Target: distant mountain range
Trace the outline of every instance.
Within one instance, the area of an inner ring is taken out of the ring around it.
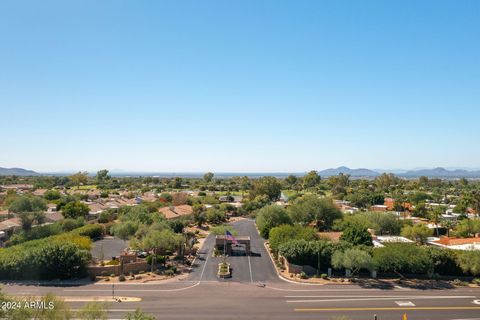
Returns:
[[[385,172],[394,174],[397,176],[407,178],[416,178],[422,176],[433,178],[480,178],[480,170],[454,169],[448,169],[440,167],[430,169],[402,170],[398,169],[392,170],[388,170],[376,169],[374,170],[363,168],[354,169],[344,166],[336,168],[331,168],[317,172],[322,177],[334,176],[341,173],[351,175],[349,176],[358,178],[365,177],[376,177]],[[201,172],[148,172],[110,172],[114,176],[143,176],[174,177],[197,178],[204,176]],[[49,176],[64,176],[72,174],[72,172],[68,173],[53,172],[51,173],[39,173],[34,171],[21,168],[6,168],[0,167],[0,176],[16,175],[17,176],[38,176],[42,175]],[[268,175],[283,178],[291,173],[283,173],[279,172],[275,173],[269,172],[246,173],[226,172],[217,172],[214,176],[225,178],[239,176],[247,176],[254,178]],[[298,176],[301,176],[306,173],[292,173]]]
[[[36,176],[40,175],[40,174],[34,171],[20,168],[6,168],[0,167],[0,176],[9,176],[13,175],[20,176]]]
[[[468,178],[480,178],[480,170],[473,171],[462,169],[458,169],[450,170],[440,167],[432,169],[422,169],[405,171],[401,172],[397,170],[394,172],[387,170],[373,170],[361,168],[357,169],[353,169],[343,166],[342,167],[326,169],[318,172],[320,176],[324,176],[326,177],[341,174],[339,173],[348,174],[353,177],[375,177],[385,172],[390,173],[391,172],[398,176],[408,178],[414,178],[422,176],[438,178],[459,178],[463,177]]]
[[[354,177],[374,177],[380,175],[381,173],[369,169],[361,168],[357,169],[353,169],[343,166],[336,168],[332,168],[320,171],[317,173],[321,176],[333,176],[341,174],[339,173],[346,174],[347,174]]]
[[[426,169],[414,170],[408,171],[398,175],[405,177],[414,177],[425,176],[429,177],[448,178],[457,178],[461,177],[470,178],[476,178],[480,177],[480,170],[475,171],[471,171],[463,169],[448,170],[442,167],[438,167],[433,169]]]

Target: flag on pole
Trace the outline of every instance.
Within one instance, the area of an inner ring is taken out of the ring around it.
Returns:
[[[226,231],[226,239],[232,241],[232,243],[236,245],[238,243],[234,236],[227,230]]]

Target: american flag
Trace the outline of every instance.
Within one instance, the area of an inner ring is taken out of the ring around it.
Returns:
[[[237,245],[236,244],[238,243],[234,236],[227,230],[226,231],[226,238],[227,240],[231,240],[233,244]]]

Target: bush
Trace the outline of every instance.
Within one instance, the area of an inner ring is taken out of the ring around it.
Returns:
[[[451,282],[456,286],[468,286],[468,283],[464,281],[458,280],[460,279],[456,279]]]
[[[89,237],[91,239],[97,239],[103,236],[103,234],[104,230],[102,226],[98,224],[89,224],[71,231],[72,234]]]
[[[393,243],[381,248],[375,248],[373,252],[374,263],[378,266],[381,271],[389,272],[402,273],[425,274],[434,271],[434,264],[431,257],[423,247],[418,247],[412,244]]]
[[[124,276],[123,274],[119,276],[119,281],[122,282],[126,281],[126,279],[125,274]]]
[[[84,218],[80,218],[74,219],[67,218],[59,222],[63,230],[63,231],[68,232],[85,225],[85,220]]]
[[[165,275],[168,276],[174,276],[175,274],[175,272],[171,269],[169,269],[165,271]]]
[[[480,275],[480,251],[475,251],[471,250],[473,251],[463,251],[457,254],[457,263],[459,267],[464,271],[462,272],[468,273],[474,276]]]
[[[303,279],[308,279],[308,277],[306,273],[302,271],[299,275],[300,278]]]
[[[309,265],[316,268],[318,267],[318,259],[320,256],[320,264],[321,268],[325,269],[331,266],[332,244],[329,242],[323,240],[311,241],[301,240],[293,240],[283,243],[279,248],[279,253],[287,259],[291,263],[299,265]]]
[[[120,261],[116,259],[114,260],[109,260],[109,261],[104,264],[106,265],[119,265],[120,263]]]
[[[277,227],[272,228],[269,233],[269,244],[271,248],[275,254],[277,253],[280,245],[288,241],[298,239],[302,239],[308,241],[312,241],[318,239],[317,233],[315,229],[311,227],[306,227],[299,225],[282,225]]]
[[[166,256],[162,255],[156,255],[156,264],[164,264],[166,261]],[[146,259],[147,264],[151,265],[152,263],[153,255],[148,255]]]
[[[59,223],[54,223],[54,224],[39,226],[33,228],[28,231],[24,231],[15,234],[10,238],[6,244],[7,246],[16,245],[28,241],[32,240],[45,238],[51,236],[59,234],[62,232],[62,228]]]
[[[457,263],[458,255],[460,252],[453,250],[440,248],[432,246],[429,246],[424,248],[432,260],[434,265],[434,272],[440,275],[450,275],[461,276],[465,274]]]
[[[48,280],[56,278],[65,279],[77,277],[82,277],[86,275],[86,267],[91,259],[91,254],[85,249],[85,242],[86,238],[77,236],[67,236],[61,235],[26,242],[0,251],[0,279],[43,279]]]
[[[476,285],[480,285],[480,278],[474,278],[472,281],[472,283]]]
[[[215,208],[210,208],[206,210],[205,217],[208,223],[213,224],[218,224],[222,223],[226,221],[226,216],[225,212]]]

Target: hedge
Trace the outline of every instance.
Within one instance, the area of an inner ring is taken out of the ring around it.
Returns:
[[[69,234],[63,234],[42,239],[29,241],[22,244],[0,250],[0,279],[37,279],[46,280],[59,278],[64,279],[75,277],[82,277],[86,275],[86,267],[91,259],[89,251],[91,244],[91,240],[87,237]]]
[[[73,235],[85,236],[90,238],[91,239],[97,239],[103,236],[104,232],[103,226],[98,224],[88,224],[84,226],[76,229],[75,229],[70,232],[69,233]]]
[[[434,263],[431,257],[424,248],[412,244],[394,243],[381,248],[376,248],[373,252],[373,257],[375,264],[381,270],[379,271],[400,273],[425,274],[434,271]]]

